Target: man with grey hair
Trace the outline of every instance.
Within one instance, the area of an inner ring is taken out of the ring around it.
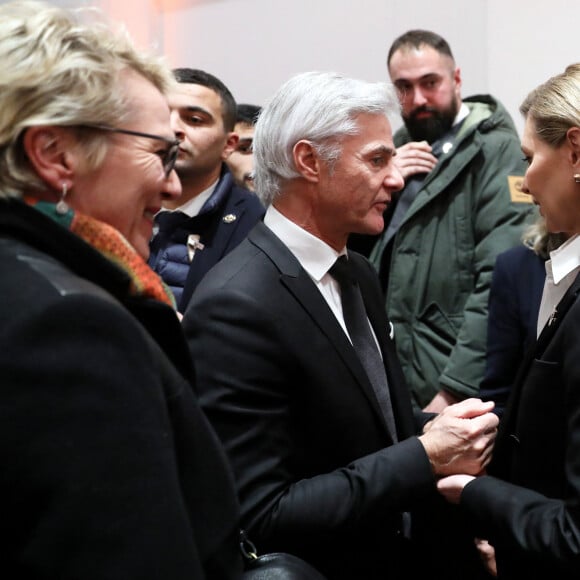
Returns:
[[[243,523],[260,550],[286,551],[300,555],[332,579],[399,578],[422,559],[408,557],[410,510],[433,499],[436,477],[463,469],[478,474],[488,461],[497,423],[490,406],[474,398],[453,406],[437,417],[413,411],[391,340],[376,272],[366,259],[345,249],[350,232],[375,233],[382,231],[384,209],[404,181],[392,160],[395,153],[388,115],[397,110],[397,99],[390,85],[359,81],[331,73],[298,74],[283,85],[260,115],[254,138],[257,191],[271,201],[264,220],[202,280],[182,320],[196,365],[201,404],[222,440],[232,464],[243,514]]]

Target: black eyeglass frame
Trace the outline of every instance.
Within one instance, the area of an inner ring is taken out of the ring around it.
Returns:
[[[179,139],[172,140],[162,136],[136,131],[112,127],[107,125],[92,124],[88,125],[80,125],[80,127],[91,129],[101,130],[111,132],[152,139],[165,142],[170,146],[164,154],[162,161],[164,170],[165,178],[168,179],[175,166],[179,152],[180,143],[181,143]]]

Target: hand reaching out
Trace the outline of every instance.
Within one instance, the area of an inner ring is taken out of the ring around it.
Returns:
[[[476,548],[481,559],[486,569],[492,577],[497,577],[497,567],[495,555],[495,549],[487,540],[476,538],[475,541]]]
[[[458,474],[456,475],[451,475],[440,479],[437,483],[437,489],[448,502],[455,504],[459,504],[462,491],[466,485],[475,479],[473,475]]]

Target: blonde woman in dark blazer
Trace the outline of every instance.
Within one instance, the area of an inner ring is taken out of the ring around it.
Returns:
[[[550,255],[538,323],[539,338],[523,361],[501,423],[488,475],[478,477],[458,475],[440,480],[438,488],[450,501],[458,503],[470,519],[477,533],[496,549],[497,577],[506,579],[547,578],[554,580],[578,579],[580,572],[580,299],[580,152],[580,64],[574,64],[530,93],[520,108],[526,120],[522,149],[529,164],[522,188],[538,204],[549,232],[565,233],[570,238]]]

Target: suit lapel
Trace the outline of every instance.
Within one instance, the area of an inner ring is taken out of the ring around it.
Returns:
[[[213,223],[213,230],[209,232],[207,226],[201,227],[204,231],[204,239],[209,239],[210,243],[201,249],[197,250],[189,268],[180,305],[182,309],[187,306],[195,289],[207,271],[223,257],[239,222],[246,210],[243,200],[237,200],[232,204],[232,199],[228,199],[228,204],[206,218]],[[194,226],[191,233],[196,233]],[[200,217],[196,216],[194,220]]]
[[[580,273],[575,279],[573,283],[556,307],[548,322],[541,332],[536,344],[535,352],[537,357],[543,353],[555,334],[567,312],[572,306],[576,300],[580,291]]]
[[[383,415],[377,401],[372,387],[362,365],[345,333],[317,287],[310,277],[290,251],[269,228],[262,223],[258,223],[249,235],[249,241],[259,248],[272,260],[280,271],[280,283],[293,295],[296,300],[307,313],[317,327],[327,338],[332,346],[348,367],[354,379],[370,402],[377,416],[385,426],[385,430],[388,434]]]
[[[513,429],[513,425],[516,419],[523,387],[531,365],[534,360],[540,358],[546,350],[560,326],[565,316],[580,294],[580,273],[556,307],[554,312],[547,324],[542,330],[536,342],[532,344],[526,353],[517,375],[500,427],[500,431],[498,435],[498,439],[504,439],[504,433],[510,433]]]

